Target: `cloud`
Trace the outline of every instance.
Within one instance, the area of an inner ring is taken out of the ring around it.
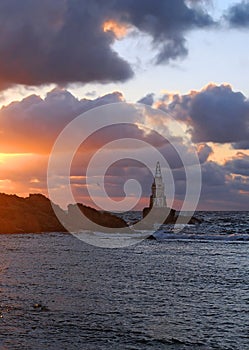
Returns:
[[[56,88],[47,93],[44,99],[37,95],[31,95],[20,101],[11,103],[0,110],[0,132],[1,136],[0,141],[0,151],[10,153],[31,153],[48,154],[55,140],[64,127],[77,116],[91,109],[107,104],[115,103],[124,101],[124,97],[121,93],[116,91],[94,99],[78,99],[68,91],[63,89]],[[124,124],[126,119],[125,113],[134,113],[134,124],[112,125],[100,129],[86,139],[82,145],[83,153],[88,155],[101,147],[110,141],[117,140],[124,138],[131,138],[141,140],[157,148],[161,148],[161,152],[169,155],[169,161],[175,164],[179,164],[179,157],[177,157],[176,151],[169,144],[169,140],[152,129],[139,127],[136,123],[139,114],[131,104],[130,107],[125,109],[123,113],[123,118]],[[181,144],[183,139],[175,137],[170,139],[180,144],[186,154],[188,150]],[[148,110],[154,117],[153,113],[158,111],[152,110]],[[111,117],[115,118],[115,114]],[[164,130],[166,133],[166,126]]]
[[[197,149],[198,153],[199,160],[201,164],[206,162],[208,159],[208,158],[213,152],[212,148],[206,144],[199,144]]]
[[[235,143],[232,144],[232,145],[234,149],[249,149],[249,140],[245,140]]]
[[[124,97],[119,91],[93,99],[78,99],[66,90],[60,89],[54,89],[48,93],[44,99],[36,95],[32,95],[19,102],[14,102],[0,110],[1,127],[0,150],[11,152],[30,152],[22,155],[8,155],[4,158],[0,158],[0,191],[17,192],[25,196],[30,192],[41,192],[46,193],[46,173],[48,156],[52,145],[56,137],[63,127],[77,115],[91,108],[108,103],[122,101]],[[169,165],[169,169],[164,169],[167,178],[168,170],[172,171],[175,183],[175,203],[180,203],[184,198],[186,190],[186,176],[183,164],[193,165],[192,150],[182,137],[174,137],[173,141],[177,145],[180,155],[167,140],[156,132],[146,132],[146,129],[140,128],[136,125],[125,125],[104,128],[92,135],[85,141],[73,160],[71,170],[73,190],[79,200],[92,205],[89,200],[85,182],[86,169],[93,154],[107,142],[127,137],[142,140],[156,147],[166,159]],[[202,190],[200,202],[200,208],[207,209],[248,209],[249,177],[249,156],[241,152],[221,165],[209,160],[213,148],[203,142],[196,145],[202,170]],[[123,189],[124,182],[130,178],[135,178],[141,183],[143,196],[141,203],[147,205],[152,179],[151,173],[145,167],[126,156],[135,154],[137,160],[142,155],[148,158],[148,149],[144,147],[134,149],[127,145],[127,149],[118,149],[121,161],[116,162],[106,172],[106,191],[114,198],[121,199],[124,194]],[[205,94],[210,90],[208,94],[209,105],[205,99],[205,114],[210,104],[207,116],[212,115],[213,94],[219,97],[228,94],[230,98],[225,98],[221,104],[218,98],[214,100],[218,106],[228,103],[234,99],[240,105],[248,102],[242,94],[233,92],[230,86],[218,87],[211,85],[200,91],[191,92],[187,95],[167,94],[159,101],[164,108],[170,109],[172,114],[191,128],[193,135],[197,121],[201,125],[198,118],[193,119],[192,108],[195,98],[200,94]],[[148,127],[159,126],[164,122],[164,115],[158,110],[153,110],[148,120]],[[231,126],[237,136],[239,126],[245,133],[245,120],[235,113],[236,107],[232,115],[236,115],[236,119]],[[100,174],[102,169],[106,164],[106,158],[96,166],[96,177]],[[57,186],[63,186],[64,179],[59,174]],[[215,124],[215,118],[205,121]],[[229,132],[229,124],[224,124]],[[227,118],[225,113],[220,115]],[[229,105],[229,110],[234,109]],[[167,133],[166,126],[163,130]],[[202,111],[199,105],[198,111]],[[223,110],[219,106],[218,111]]]
[[[249,177],[249,156],[242,153],[243,152],[238,152],[236,155],[236,157],[234,157],[230,160],[226,161],[225,166],[225,168],[229,170],[230,173],[237,174]]]
[[[156,56],[156,62],[158,64],[167,62],[172,59],[183,57],[187,54],[187,50],[185,46],[185,33],[190,30],[198,28],[203,28],[212,26],[214,23],[212,19],[201,6],[197,7],[187,6],[185,1],[179,0],[172,2],[161,0],[144,0],[143,3],[136,1],[129,0],[127,1],[116,1],[115,3],[118,13],[126,14],[123,18],[129,23],[134,26],[140,31],[149,34],[153,40],[154,47],[160,50]]]
[[[152,106],[154,102],[154,93],[150,93],[148,94],[136,102],[141,103],[151,106]]]
[[[225,177],[225,172],[223,167],[219,165],[214,162],[208,162],[202,165],[202,180],[204,185],[209,187],[211,186],[220,187],[224,187],[226,178]]]
[[[224,16],[225,20],[228,22],[231,27],[238,28],[249,28],[249,5],[248,1],[240,1],[242,2],[233,5],[227,10]]]
[[[43,0],[1,0],[0,7],[1,34],[0,43],[0,89],[4,89],[14,84],[37,85],[52,83],[63,85],[74,82],[86,83],[95,81],[104,83],[112,81],[124,81],[132,77],[134,73],[129,63],[119,56],[112,48],[114,41],[118,39],[117,30],[125,35],[127,28],[133,28],[138,33],[145,33],[151,36],[153,48],[158,51],[156,58],[156,63],[164,63],[186,55],[185,38],[187,32],[194,29],[210,27],[214,22],[201,6],[195,7],[187,6],[184,0],[178,0],[171,2],[163,0],[147,0],[139,1],[125,0],[108,0],[104,1],[90,0]],[[107,27],[105,23],[113,23]]]
[[[224,165],[220,165],[213,162],[207,162],[202,165],[202,188],[199,205],[199,210],[249,210],[249,203],[248,199],[249,189],[249,176],[232,175],[230,170],[235,171],[240,167],[227,163]]]
[[[92,97],[90,98],[96,97],[97,93],[94,89],[93,91],[87,92],[85,95],[88,97]]]
[[[56,88],[49,92],[44,99],[36,95],[31,95],[19,102],[13,102],[0,110],[0,120],[1,118],[0,132],[1,136],[0,141],[0,146],[1,152],[13,152],[49,153],[56,138],[65,126],[78,115],[92,108],[100,106],[105,104],[119,102],[123,100],[122,94],[118,92],[114,92],[92,100],[88,99],[78,99],[66,90]]]
[[[248,145],[249,133],[249,100],[240,92],[234,92],[231,86],[223,84],[219,86],[211,84],[199,91],[193,91],[185,95],[173,94],[175,95],[165,94],[161,100],[157,102],[157,107],[173,114],[175,118],[186,123],[189,128],[189,132],[192,136],[192,141],[196,143],[210,142],[223,143],[233,143],[234,148],[238,148],[241,144],[245,149]]]
[[[127,80],[133,76],[132,70],[128,63],[114,52],[111,47],[115,38],[102,30],[103,23],[108,14],[104,6],[99,6],[98,1],[67,0],[63,1],[59,0],[50,1],[28,0],[2,0],[0,6],[0,19],[3,27],[0,43],[0,74],[2,84],[16,84],[37,85],[49,83],[65,84],[72,82],[85,82],[98,81],[102,82]]]

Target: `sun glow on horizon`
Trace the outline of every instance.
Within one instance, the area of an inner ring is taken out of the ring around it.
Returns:
[[[30,157],[34,155],[33,153],[0,153],[0,164],[2,164],[14,158],[26,157]]]
[[[0,159],[1,157],[4,158],[12,157],[21,156],[30,156],[34,154],[32,153],[0,153]]]

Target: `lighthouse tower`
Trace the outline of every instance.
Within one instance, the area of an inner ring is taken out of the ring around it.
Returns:
[[[161,169],[159,161],[158,161],[156,165],[156,168],[154,180],[151,187],[152,191],[152,195],[150,197],[150,208],[152,207],[163,208],[167,207],[167,204],[164,189],[165,191],[164,183],[162,178]]]

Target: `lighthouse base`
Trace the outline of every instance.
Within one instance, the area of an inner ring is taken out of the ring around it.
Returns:
[[[175,215],[176,211],[174,209],[167,207],[160,208],[154,207],[145,207],[143,210],[143,220],[144,224],[153,227],[154,224],[174,224],[177,218],[176,213]]]

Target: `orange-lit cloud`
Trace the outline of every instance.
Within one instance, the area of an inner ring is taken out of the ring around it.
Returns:
[[[208,144],[213,150],[212,154],[210,154],[209,160],[213,161],[219,164],[224,165],[226,162],[227,161],[232,158],[237,158],[239,157],[237,149],[233,149],[230,143],[223,144],[213,143],[208,143]],[[249,150],[243,150],[244,154],[245,154],[249,155]]]
[[[118,92],[114,92],[92,100],[88,99],[84,99],[80,100],[64,89],[57,88],[49,92],[44,99],[36,95],[31,95],[25,98],[21,101],[14,102],[4,107],[0,111],[0,153],[30,153],[49,154],[54,143],[57,137],[66,125],[76,117],[89,109],[109,103],[115,103],[123,100],[122,94]]]
[[[102,28],[104,32],[112,32],[115,36],[117,39],[121,39],[126,36],[128,32],[130,27],[126,24],[117,22],[117,21],[111,19],[106,21],[105,21]]]

